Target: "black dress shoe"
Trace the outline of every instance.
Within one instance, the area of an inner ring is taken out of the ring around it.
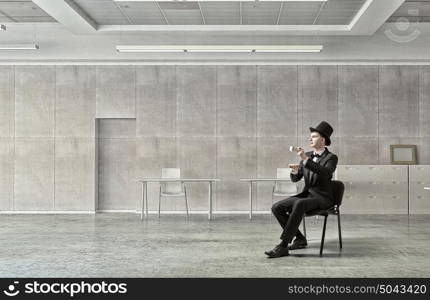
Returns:
[[[306,248],[307,244],[307,240],[305,239],[298,239],[296,238],[292,244],[288,247],[289,250],[293,250]]]
[[[269,256],[274,254],[280,246],[280,244],[279,244],[277,245],[273,248],[273,249],[265,251],[264,253]]]
[[[268,254],[268,258],[277,258],[285,256],[289,256],[289,254],[288,247],[284,247],[280,246],[279,247],[275,247],[277,248],[273,250],[274,251]]]

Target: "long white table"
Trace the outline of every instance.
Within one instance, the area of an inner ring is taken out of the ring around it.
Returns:
[[[283,179],[277,178],[241,178],[240,181],[249,182],[249,219],[252,219],[252,203],[253,199],[252,190],[252,186],[253,182],[267,182],[286,181],[291,181],[291,179],[287,178],[281,178]]]
[[[141,218],[143,221],[144,209],[145,207],[146,217],[148,216],[148,210],[147,187],[148,182],[159,182],[157,183],[166,182],[207,182],[209,187],[208,194],[208,206],[209,204],[208,213],[208,219],[210,220],[212,217],[212,198],[213,200],[212,191],[213,190],[212,186],[214,182],[221,181],[217,178],[181,178],[177,179],[155,178],[141,178],[136,180],[142,183],[142,195]]]

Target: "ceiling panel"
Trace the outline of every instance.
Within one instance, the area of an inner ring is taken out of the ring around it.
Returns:
[[[315,24],[322,25],[334,25],[349,24],[362,6],[366,0],[332,0],[325,3],[318,16],[316,20]]]
[[[242,2],[242,24],[247,25],[274,25],[276,24],[281,6],[281,2]]]
[[[99,25],[121,25],[130,24],[129,20],[127,19],[118,7],[118,3],[111,0],[74,0],[75,3],[92,19]]]
[[[286,2],[283,4],[283,8],[282,13],[287,16],[300,16],[303,14],[316,14],[324,3],[322,2],[304,2],[296,3],[290,2]]]
[[[55,20],[53,21],[52,17],[48,16],[29,17],[28,17],[25,16],[21,17],[14,17],[16,23],[17,22],[29,23],[36,22],[40,23],[43,22],[55,22]]]
[[[311,25],[321,9],[322,3],[316,2],[291,3],[285,2],[280,16],[279,23],[281,25],[295,25],[293,24],[302,25]]]
[[[203,25],[203,20],[199,5],[197,2],[157,2],[164,13],[167,20],[170,25]]]
[[[156,2],[131,2],[129,3],[118,3],[118,5],[124,14],[128,17],[132,24],[151,25],[161,25],[166,23],[162,14]]]
[[[170,25],[202,25],[203,21],[202,16],[199,9],[195,10],[196,9],[188,10],[163,9],[165,15]]]
[[[322,2],[243,2],[241,11],[239,2],[228,2],[224,1],[214,2],[200,2],[200,7],[198,2],[116,2],[112,0],[73,0],[96,23],[100,25],[161,25],[165,24],[176,25],[201,25],[205,24],[212,25],[238,25],[242,15],[242,25],[276,25],[279,18],[279,25],[305,25],[320,24],[348,24],[366,0],[330,0]],[[4,11],[4,15],[0,14],[1,19],[14,16],[19,17],[19,22],[26,22],[32,20],[42,22],[51,20],[48,15],[30,1],[8,1],[0,0],[0,11]],[[429,9],[423,6],[422,10]],[[426,1],[429,5],[430,1]]]
[[[0,17],[3,22],[57,22],[55,20],[39,7],[31,1],[8,1],[0,0]]]
[[[45,12],[32,2],[21,2],[1,1],[0,4],[0,9],[3,13],[8,15],[11,16],[44,16],[48,15]]]
[[[196,2],[158,2],[159,5],[161,9],[166,10],[198,10],[199,8],[199,4]]]
[[[238,25],[240,22],[240,15],[239,2],[199,2],[207,25]]]
[[[353,10],[358,11],[364,3],[367,0],[328,0],[324,5],[324,10]]]
[[[353,14],[333,13],[321,13],[315,22],[316,25],[335,25],[348,24],[352,21],[353,15]]]

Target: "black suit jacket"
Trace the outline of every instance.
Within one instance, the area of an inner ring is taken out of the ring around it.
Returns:
[[[333,202],[333,194],[330,182],[337,165],[338,159],[337,155],[331,152],[326,148],[321,157],[315,162],[312,160],[311,156],[313,152],[307,152],[306,154],[309,158],[304,165],[302,160],[300,163],[298,174],[291,174],[291,179],[294,183],[300,180],[304,177],[305,186],[302,192],[295,197],[312,197],[321,200],[323,206],[330,206]]]

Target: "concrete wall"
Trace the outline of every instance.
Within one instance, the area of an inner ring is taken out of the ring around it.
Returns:
[[[417,144],[419,164],[430,164],[430,66],[364,66],[356,65],[276,66],[182,66],[0,66],[0,210],[94,210],[97,186],[107,184],[101,172],[97,185],[97,161],[102,161],[107,148],[112,158],[117,149],[130,152],[118,154],[128,157],[135,155],[135,177],[159,177],[161,167],[181,167],[184,177],[219,177],[225,180],[217,185],[214,208],[218,210],[244,210],[248,208],[247,185],[236,180],[241,177],[270,177],[276,175],[276,169],[296,160],[295,156],[287,151],[289,145],[307,145],[308,128],[322,120],[330,122],[335,129],[331,150],[339,155],[339,165],[389,165],[389,145],[395,143]],[[135,133],[127,147],[105,143],[113,136],[96,137],[96,118],[136,118]],[[207,209],[207,188],[197,184],[190,184],[188,190],[191,210]],[[254,209],[265,210],[270,206],[270,186],[262,183],[258,188],[258,197]],[[156,209],[159,187],[152,183],[149,188],[149,209]],[[165,203],[165,209],[183,209],[183,201]],[[133,209],[133,199],[122,208]],[[394,208],[404,211],[403,206]]]

